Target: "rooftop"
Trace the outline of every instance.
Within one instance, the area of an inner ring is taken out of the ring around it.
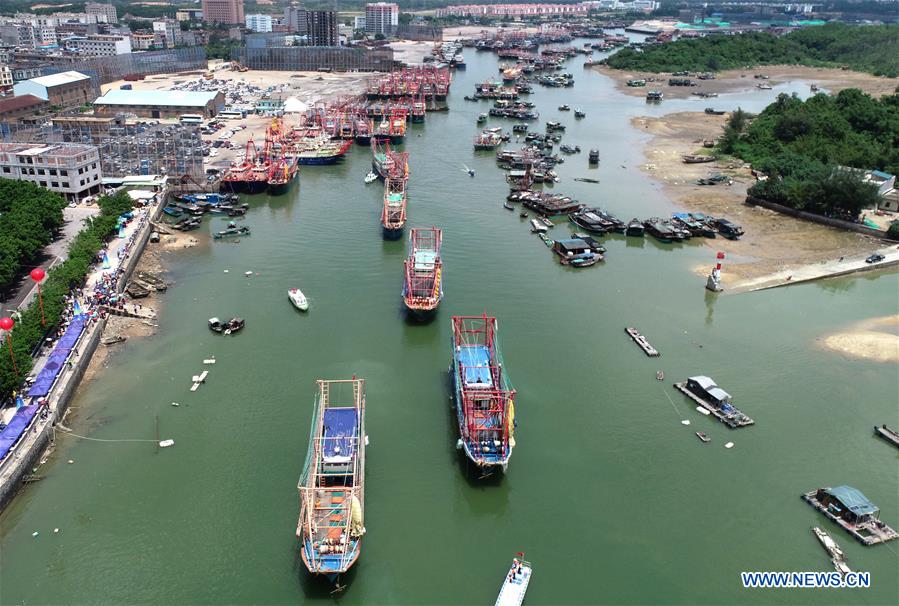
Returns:
[[[48,104],[48,102],[40,98],[30,94],[26,94],[0,100],[0,114],[13,111],[38,104]]]
[[[858,516],[872,514],[876,514],[879,509],[864,496],[858,489],[844,485],[833,488],[827,489],[827,492],[840,501],[845,507]]]
[[[17,155],[34,156],[49,154],[55,156],[74,156],[98,149],[91,145],[67,143],[63,144],[41,145],[36,145],[32,143],[0,143],[0,152],[12,153]]]
[[[219,91],[180,91],[158,90],[127,90],[115,89],[109,91],[93,103],[97,105],[121,105],[168,106],[193,106],[202,107],[215,98]]]
[[[89,76],[88,76],[76,71],[69,71],[30,79],[31,81],[46,87],[50,87],[62,85],[84,80],[90,80]]]

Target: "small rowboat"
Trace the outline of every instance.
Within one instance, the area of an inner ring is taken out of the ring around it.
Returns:
[[[298,310],[303,311],[308,310],[308,301],[303,293],[297,288],[292,288],[288,290],[288,296],[291,302]]]
[[[525,596],[532,572],[532,567],[530,563],[523,559],[523,553],[519,553],[513,560],[511,568],[507,574],[494,606],[520,606]]]
[[[711,439],[708,435],[703,432],[697,431],[699,432],[695,432],[697,437],[703,442],[706,443],[711,441]]]
[[[503,207],[510,211],[514,210],[514,207],[510,204],[508,202],[504,202],[503,205]]]

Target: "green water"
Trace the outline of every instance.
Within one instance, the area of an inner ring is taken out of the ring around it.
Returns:
[[[316,378],[364,377],[367,391],[366,535],[361,559],[344,580],[343,604],[492,604],[512,554],[523,549],[536,568],[525,604],[896,604],[898,543],[863,548],[800,501],[800,493],[823,485],[853,484],[881,507],[883,520],[898,525],[897,451],[871,435],[875,423],[897,424],[899,377],[895,366],[850,360],[819,348],[822,335],[866,318],[897,313],[898,274],[882,273],[739,296],[710,296],[690,268],[714,261],[715,247],[607,238],[607,263],[585,270],[564,269],[517,215],[500,206],[507,187],[489,152],[474,156],[475,119],[488,105],[464,102],[475,81],[495,75],[496,57],[467,51],[469,69],[455,75],[450,113],[429,115],[426,124],[412,126],[405,148],[411,153],[410,225],[443,227],[446,297],[434,322],[426,325],[405,322],[400,295],[405,242],[384,242],[380,232],[381,185],[361,183],[370,161],[368,150],[356,147],[342,166],[304,168],[300,186],[281,198],[255,197],[245,221],[254,232],[238,244],[209,241],[173,257],[159,334],[117,348],[107,371],[80,392],[68,423],[76,433],[101,439],[154,438],[157,416],[160,437],[175,439],[175,447],[156,452],[153,443],[93,443],[63,436],[41,482],[32,486],[3,513],[0,603],[9,604],[72,603],[330,603],[329,586],[307,576],[296,550],[297,481],[306,451]],[[608,78],[580,68],[580,57],[572,62],[576,88],[534,91],[542,119],[570,124],[564,140],[585,150],[562,165],[556,190],[605,207],[625,219],[677,211],[651,180],[637,170],[647,136],[629,127],[630,116],[705,107],[700,99],[652,105],[617,93]],[[450,356],[450,315],[486,312],[497,315],[506,367],[518,391],[516,447],[507,476],[483,483],[469,478],[457,452],[446,377]],[[743,590],[738,573],[749,570],[830,570],[830,563],[809,530],[820,523],[839,541],[853,570],[871,571],[873,588],[865,590]],[[758,424],[736,432],[697,413],[669,383],[700,372],[714,377]],[[206,329],[207,317],[246,317],[248,327],[234,338],[221,338]],[[720,97],[717,105],[759,109],[789,84],[774,91]],[[639,327],[663,355],[647,359],[622,331],[629,324]],[[312,300],[309,314],[297,314],[285,295],[296,285]],[[214,354],[208,383],[190,394],[190,378]],[[554,109],[563,102],[588,112],[581,123]],[[601,149],[601,167],[587,169],[586,149]],[[202,233],[222,229],[225,219],[211,218]],[[576,175],[600,178],[599,186],[572,181]],[[711,435],[710,445],[696,440],[696,429]],[[473,180],[462,171],[463,164],[478,171]]]

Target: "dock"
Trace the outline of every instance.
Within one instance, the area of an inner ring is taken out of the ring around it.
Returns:
[[[660,357],[660,352],[651,345],[646,338],[636,329],[632,327],[626,327],[625,331],[632,339],[643,351],[648,357]]]
[[[674,387],[691,399],[696,402],[713,416],[732,429],[753,425],[755,421],[744,414],[736,408],[732,408],[732,412],[727,413],[711,403],[691,392],[686,386],[686,382],[679,382],[674,384]]]
[[[899,433],[883,424],[883,425],[874,427],[874,433],[889,443],[898,448],[899,448]]]

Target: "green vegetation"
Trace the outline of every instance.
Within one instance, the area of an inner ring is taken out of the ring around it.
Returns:
[[[878,201],[876,188],[863,182],[858,172],[838,169],[842,166],[867,170],[876,169],[895,174],[899,171],[899,93],[876,99],[856,89],[847,89],[834,96],[818,94],[804,102],[796,97],[783,94],[754,119],[740,109],[732,115],[719,142],[719,151],[739,157],[752,164],[754,169],[769,177],[750,188],[749,195],[826,216],[855,219],[861,210],[871,207]]]
[[[43,303],[46,327],[41,325],[41,314],[38,301],[34,301],[22,313],[11,333],[13,349],[19,374],[17,380],[8,352],[8,346],[4,343],[5,355],[0,355],[0,400],[7,398],[32,368],[31,353],[44,337],[46,332],[59,324],[64,307],[64,297],[74,288],[82,285],[90,267],[97,259],[97,255],[107,240],[116,230],[118,216],[133,209],[133,203],[125,191],[113,195],[101,197],[98,201],[101,210],[100,215],[87,222],[87,227],[78,234],[71,243],[67,260],[49,271],[42,285]],[[0,179],[0,186],[5,186],[9,183],[19,183]]]
[[[59,195],[30,182],[0,179],[0,292],[8,291],[18,278],[23,265],[33,262],[38,256],[43,248],[53,240],[53,232],[63,225],[63,209],[66,205],[65,200]]]
[[[899,76],[899,25],[865,26],[854,26],[838,23],[797,30],[781,37],[766,33],[749,33],[731,36],[711,36],[693,39],[682,39],[666,44],[648,46],[642,49],[623,49],[608,58],[605,63],[614,68],[655,72],[721,70],[763,65],[847,66],[855,70],[893,77]]]

